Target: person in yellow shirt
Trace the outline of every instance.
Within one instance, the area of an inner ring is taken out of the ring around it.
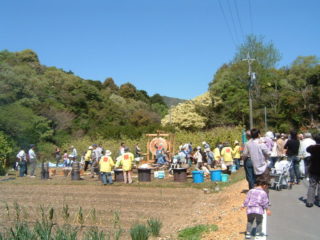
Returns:
[[[111,173],[112,169],[114,166],[115,165],[113,160],[111,156],[111,151],[107,150],[106,149],[105,155],[101,157],[99,163],[101,178],[102,182],[104,185],[109,184],[113,184],[112,179],[112,175]]]
[[[233,147],[232,153],[234,161],[234,164],[236,165],[236,169],[237,171],[240,167],[240,148],[239,143],[236,139],[234,143],[234,149]]]
[[[214,150],[213,149],[214,161],[215,161],[214,165],[217,166],[215,165],[220,165],[221,155],[219,146],[218,144]]]
[[[134,156],[130,151],[129,153],[129,148],[126,147],[124,151],[124,154],[121,155],[119,161],[117,161],[116,166],[117,167],[122,166],[124,178],[124,182],[127,183],[131,184],[132,182],[132,170],[134,158]]]
[[[84,171],[87,171],[89,164],[91,165],[92,164],[91,160],[92,162],[92,153],[93,147],[91,146],[90,145],[84,157],[85,164],[84,165]]]
[[[230,166],[233,165],[232,150],[232,149],[229,145],[229,143],[225,143],[225,147],[221,150],[221,156],[222,158],[224,163],[228,168],[228,170]]]

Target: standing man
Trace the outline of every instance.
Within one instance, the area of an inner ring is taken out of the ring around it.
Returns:
[[[134,158],[134,156],[133,154],[129,152],[129,148],[127,146],[124,151],[124,154],[119,157],[119,161],[117,161],[116,166],[117,167],[122,166],[124,178],[124,182],[127,183],[131,184],[132,182],[132,170]]]
[[[299,185],[300,179],[299,160],[298,156],[300,144],[300,142],[297,137],[297,132],[295,131],[291,131],[290,134],[290,138],[286,143],[284,147],[287,151],[286,153],[288,158],[288,160],[291,164],[290,171],[290,181],[291,185],[295,183]]]
[[[234,147],[232,151],[232,153],[235,166],[236,164],[236,169],[239,170],[240,166],[240,148],[239,143],[236,139],[234,143]]]
[[[309,179],[309,174],[310,158],[311,154],[306,150],[309,146],[314,145],[316,144],[316,140],[315,142],[311,137],[312,137],[311,133],[308,133],[308,132],[304,134],[304,139],[301,141],[300,148],[299,152],[301,152],[301,157],[302,157],[304,161],[305,171],[304,176],[305,176],[308,181]]]
[[[105,155],[101,157],[100,161],[99,159],[100,172],[101,176],[101,180],[104,185],[109,184],[113,184],[112,179],[112,174],[111,172],[114,165],[113,158],[112,160],[111,153],[112,155],[111,151],[107,150],[106,149]]]
[[[99,161],[102,156],[102,153],[98,147],[98,145],[97,144],[93,144],[92,157],[91,173],[91,177],[94,178],[94,174],[97,173],[98,173],[99,167]]]
[[[76,161],[78,156],[76,148],[72,145],[70,149],[71,151],[70,156],[69,154],[69,158],[71,159],[71,162]]]
[[[252,162],[250,157],[248,156],[242,156],[244,163],[244,167],[246,175],[246,179],[248,183],[249,187],[249,190],[254,188],[255,184],[255,176]],[[248,142],[251,138],[251,133],[250,131],[246,131],[246,137],[248,141],[245,144],[245,149]]]
[[[35,145],[31,143],[30,148],[28,152],[30,164],[30,175],[31,177],[35,177],[36,164],[37,158],[36,154],[34,150],[35,149]]]
[[[253,129],[250,131],[251,135],[251,139],[246,143],[243,154],[246,157],[250,157],[250,158],[252,162],[254,172],[256,180],[261,179],[266,179],[270,180],[269,170],[267,161],[269,158],[271,153],[264,142],[261,138],[260,131],[259,129]]]
[[[307,201],[306,206],[308,207],[312,207],[314,203],[315,199],[315,193],[317,188],[317,186],[319,190],[320,182],[320,160],[319,162],[320,156],[320,134],[316,134],[315,139],[316,145],[312,145],[307,148],[307,152],[311,154],[310,156],[309,175],[309,186],[307,196]]]
[[[56,147],[54,155],[55,155],[56,162],[56,166],[57,168],[59,164],[62,157],[61,155],[61,151],[59,147]]]

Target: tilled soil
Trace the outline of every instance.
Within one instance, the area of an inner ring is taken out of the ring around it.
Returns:
[[[218,225],[219,230],[205,236],[204,239],[243,239],[243,232],[246,224],[245,211],[239,209],[246,195],[240,192],[248,187],[245,181],[238,182],[218,193],[207,194],[205,191],[191,188],[159,188],[128,186],[123,185],[117,186],[103,186],[98,183],[91,185],[82,185],[78,183],[71,185],[44,185],[39,181],[34,180],[31,184],[16,184],[13,182],[0,183],[0,202],[4,202],[0,206],[0,226],[3,228],[13,221],[15,217],[14,203],[16,202],[20,205],[22,209],[20,217],[32,222],[41,217],[39,209],[41,205],[47,208],[54,207],[56,215],[54,219],[58,224],[63,224],[62,211],[63,205],[69,205],[71,215],[69,222],[74,225],[78,225],[76,215],[81,206],[85,217],[84,226],[98,225],[103,230],[109,231],[113,226],[113,220],[115,212],[119,213],[121,227],[128,230],[133,223],[146,223],[147,219],[152,218],[159,218],[163,223],[163,227],[161,233],[162,239],[175,239],[178,231],[186,227],[198,224],[214,224]],[[96,210],[97,220],[94,224],[91,215],[93,207]],[[9,205],[9,215],[6,210],[5,203]]]

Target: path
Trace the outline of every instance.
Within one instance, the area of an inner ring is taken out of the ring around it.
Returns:
[[[272,207],[271,205],[272,216],[268,217],[267,228],[268,240],[303,240],[301,239],[310,240],[319,240],[320,218],[320,207],[314,206],[311,208],[306,208],[304,200],[305,200],[308,186],[308,182],[304,180],[298,185],[294,185],[292,190],[286,190],[278,191],[270,190],[270,196]]]

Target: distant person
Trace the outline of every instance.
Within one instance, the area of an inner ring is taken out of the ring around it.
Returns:
[[[232,164],[233,166],[232,150],[232,148],[231,148],[229,143],[227,142],[223,145],[225,145],[224,149],[223,147],[221,151],[221,156],[223,160],[223,162],[227,167],[229,171]]]
[[[92,157],[91,174],[91,178],[94,178],[96,172],[98,175],[99,169],[99,162],[102,155],[101,149],[99,149],[97,144],[93,144],[92,146],[93,148],[92,153]]]
[[[304,134],[304,138],[300,143],[300,147],[299,151],[301,155],[302,159],[303,158],[305,170],[304,175],[307,179],[308,180],[309,171],[308,171],[310,164],[310,159],[311,155],[308,151],[307,153],[307,148],[312,145],[315,145],[316,143],[316,141],[312,139],[312,137],[311,133],[306,133]]]
[[[19,170],[19,176],[21,177],[25,177],[23,176],[27,175],[27,156],[24,150],[22,148],[18,153],[16,157],[17,157],[18,162],[17,162],[20,169]]]
[[[268,166],[268,162],[267,162],[269,158],[271,153],[265,143],[263,139],[261,139],[260,130],[258,129],[251,129],[250,133],[251,137],[251,138],[245,145],[245,147],[243,153],[244,157],[250,157],[252,163],[256,181],[260,178],[265,179],[269,179],[270,181],[270,175]]]
[[[308,207],[312,207],[314,203],[315,199],[315,193],[317,188],[318,190],[318,195],[319,197],[320,181],[320,134],[317,134],[314,139],[316,143],[316,145],[312,145],[306,148],[307,152],[311,154],[310,158],[309,173],[309,186],[307,196],[307,201],[306,206]]]
[[[140,150],[139,144],[136,144],[135,147],[135,158],[140,158],[142,155],[141,148]]]
[[[259,237],[264,237],[262,230],[263,215],[265,210],[266,210],[268,215],[271,215],[271,211],[268,209],[269,205],[269,200],[268,195],[266,191],[268,188],[269,180],[267,179],[264,180],[261,178],[256,181],[256,186],[248,192],[245,200],[243,204],[243,208],[246,208],[247,216],[247,225],[245,237],[247,239],[251,239],[251,234],[253,227],[254,220],[256,223],[256,235],[255,233],[256,238],[255,239],[261,238]]]
[[[125,152],[125,147],[126,149],[125,143],[122,142],[120,145],[119,150],[119,156],[123,155]]]
[[[57,168],[61,160],[62,156],[61,157],[61,152],[59,147],[56,147],[56,148],[54,153],[56,162],[56,166]]]
[[[129,148],[126,147],[124,151],[124,154],[119,157],[119,159],[117,159],[116,167],[122,166],[124,178],[124,182],[130,184],[132,183],[132,170],[133,166],[134,156],[131,152],[130,154]]]
[[[69,156],[67,150],[64,150],[63,159],[64,168],[65,167],[70,167],[70,161]]]
[[[201,147],[199,146],[195,149],[194,150],[193,158],[196,164],[196,169],[201,170],[203,165],[203,157],[201,153]]]
[[[236,139],[234,143],[234,149],[233,147],[232,153],[234,164],[235,166],[236,164],[236,169],[239,170],[240,166],[240,146],[238,141]]]
[[[101,178],[102,183],[105,185],[109,184],[113,184],[112,177],[112,172],[111,174],[112,169],[114,166],[115,165],[111,156],[111,151],[107,150],[106,149],[105,155],[101,157],[99,163]]]
[[[282,133],[278,135],[277,136],[277,147],[278,157],[281,158],[285,156],[285,148],[284,150],[286,136],[284,135],[286,134]]]
[[[215,149],[213,150],[214,158],[214,165],[220,165],[221,163],[221,152],[219,146],[219,144],[217,144]]]
[[[35,152],[35,146],[36,145],[32,144],[31,143],[30,148],[28,152],[30,164],[30,175],[31,177],[35,177],[35,173],[37,161],[37,156]]]
[[[85,153],[84,160],[84,171],[87,171],[88,170],[88,166],[91,165],[92,165],[92,153],[93,147],[91,146],[89,146],[87,152]]]
[[[290,134],[290,138],[286,143],[284,147],[287,151],[286,152],[287,158],[288,156],[288,161],[291,162],[290,173],[290,183],[291,185],[295,183],[295,184],[299,184],[300,182],[300,178],[299,161],[298,154],[299,152],[300,142],[297,137],[297,132],[295,131],[291,131]]]
[[[274,143],[272,147],[270,158],[270,163],[269,168],[274,168],[276,162],[279,160],[277,146],[278,148],[277,143],[277,138],[275,137],[274,136],[273,141]]]
[[[71,153],[69,154],[69,158],[71,162],[72,164],[72,162],[77,160],[78,154],[76,149],[73,145],[70,147]]]
[[[255,182],[255,176],[252,162],[250,156],[243,155],[242,160],[243,158],[244,164],[244,168],[246,175],[246,179],[248,183],[250,189],[254,188]],[[246,145],[251,138],[251,133],[250,131],[246,131],[246,137],[248,141],[244,144]]]

